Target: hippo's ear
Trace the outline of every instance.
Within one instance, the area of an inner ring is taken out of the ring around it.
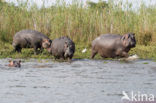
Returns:
[[[129,42],[127,41],[130,35],[128,34],[124,34],[121,39],[124,46],[127,47],[129,44]]]
[[[123,40],[123,41],[128,39],[129,38],[129,34],[124,34],[121,39]]]
[[[68,46],[67,41],[65,41],[64,47],[67,48]]]
[[[43,39],[43,42],[47,42],[48,40],[47,39]]]

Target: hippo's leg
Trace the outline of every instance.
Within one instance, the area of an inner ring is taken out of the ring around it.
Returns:
[[[60,56],[59,61],[63,61],[61,62],[65,61],[65,58],[61,57]]]
[[[128,57],[128,53],[122,50],[123,49],[118,49],[116,53],[115,54],[116,56],[123,57]]]
[[[43,47],[40,47],[40,53],[42,53],[44,49]]]
[[[65,57],[61,57],[60,59],[65,60],[66,58]]]
[[[39,48],[38,52],[41,53],[43,52],[44,48],[39,44],[37,44],[37,48]]]
[[[59,59],[64,60],[66,59],[66,56],[65,58],[64,53],[60,53],[59,55]]]
[[[72,61],[72,56],[68,58],[68,62],[71,63]]]
[[[55,55],[54,57],[55,61],[57,59]]]
[[[128,57],[128,53],[124,51],[123,51],[121,55],[122,57],[126,57],[127,58]]]
[[[59,59],[63,61],[66,59],[67,59],[63,54],[59,56]]]
[[[58,56],[54,56],[55,61],[56,60],[61,58]]]
[[[20,53],[21,53],[21,49],[23,48],[19,47],[21,48],[18,48],[17,52]]]
[[[41,52],[37,49],[39,49],[41,50],[41,45],[38,43],[34,44],[33,43],[34,50],[34,54],[37,55],[39,53]]]
[[[72,59],[73,56],[70,56],[69,59]]]
[[[19,46],[15,46],[14,49],[15,52],[18,51],[16,52],[21,53],[21,49],[23,49]]]
[[[38,47],[36,46],[34,46],[34,54],[37,55],[38,53]]]
[[[92,49],[91,59],[92,58],[93,59],[97,53],[98,52]]]

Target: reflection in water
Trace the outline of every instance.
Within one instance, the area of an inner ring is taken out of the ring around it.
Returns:
[[[0,62],[0,103],[121,103],[122,91],[126,91],[128,93],[132,91],[140,91],[143,93],[148,93],[156,95],[156,63],[148,60],[142,60],[127,62],[128,63],[118,61],[100,60],[86,60],[88,59],[80,60],[74,60],[71,64],[65,62],[61,63],[57,62],[53,62],[50,60],[42,60],[40,63],[36,60],[31,60],[27,62],[22,62],[22,68],[11,68],[7,67],[8,59],[1,59]]]

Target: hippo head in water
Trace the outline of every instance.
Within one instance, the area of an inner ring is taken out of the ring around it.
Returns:
[[[8,66],[11,67],[21,67],[21,63],[20,65],[21,61],[22,60],[16,61],[11,61],[10,59]]]
[[[65,58],[70,57],[71,59],[75,51],[75,46],[73,42],[67,41],[66,41],[64,46],[64,50],[65,54],[64,53]]]
[[[129,34],[124,34],[121,39],[124,47],[129,48],[131,48],[135,47],[136,44],[135,35],[134,33],[127,33]]]
[[[42,47],[46,49],[50,47],[51,45],[51,43],[52,41],[48,39],[43,39],[42,43]]]

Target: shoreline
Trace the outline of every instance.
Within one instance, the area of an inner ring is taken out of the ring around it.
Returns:
[[[53,56],[49,54],[47,50],[45,50],[41,53],[37,55],[34,55],[34,50],[32,49],[28,49],[26,48],[22,49],[22,53],[12,53],[13,49],[12,45],[8,43],[3,44],[5,45],[0,45],[2,49],[0,51],[0,58],[2,59],[7,58],[20,59],[18,58],[23,59],[32,59],[30,58],[39,59],[54,59]],[[136,47],[131,49],[129,52],[129,56],[134,55],[138,55],[140,59],[156,59],[156,47],[154,46],[148,46],[140,45],[136,45]],[[73,59],[92,59],[90,58],[91,54],[91,46],[87,45],[87,46],[84,44],[79,44],[75,43],[76,45],[76,49],[74,54]],[[112,58],[103,58],[98,55],[95,55],[97,56],[93,59],[97,60],[95,59],[102,60],[109,60]],[[84,53],[82,53],[82,50],[85,48],[87,48],[87,51]]]

